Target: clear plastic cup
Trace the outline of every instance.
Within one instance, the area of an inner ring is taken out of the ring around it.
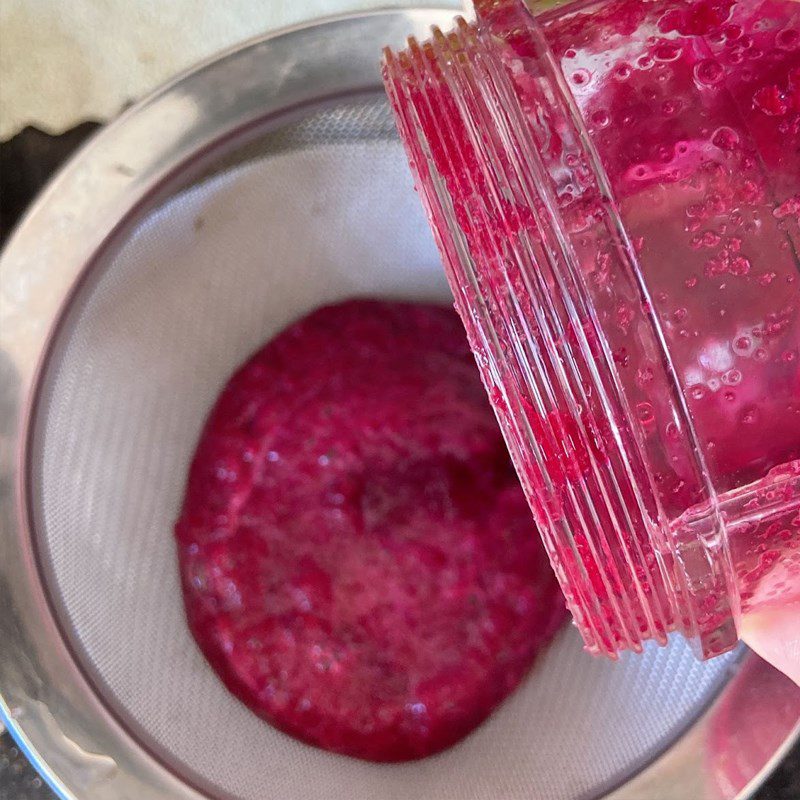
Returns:
[[[564,593],[589,651],[611,655],[679,630],[705,659],[734,647],[744,622],[774,608],[800,607],[800,4],[788,0],[599,1],[556,6],[508,0],[481,1],[474,24],[459,20],[449,34],[434,29],[431,39],[385,55],[384,76],[403,140],[486,386]]]

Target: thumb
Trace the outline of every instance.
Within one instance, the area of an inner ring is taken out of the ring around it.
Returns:
[[[761,657],[786,675],[800,686],[800,604],[790,604],[789,606],[771,608],[746,615],[742,620],[740,632],[741,638]]]

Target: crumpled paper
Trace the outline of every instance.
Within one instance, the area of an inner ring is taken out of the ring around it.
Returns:
[[[1,0],[0,5],[0,139],[6,139],[28,124],[56,134],[86,119],[102,121],[114,116],[126,103],[135,100],[198,61],[247,38],[269,31],[327,15],[387,7],[452,6],[455,12],[462,6],[459,0],[285,0],[226,0],[222,3],[205,0],[49,0]]]

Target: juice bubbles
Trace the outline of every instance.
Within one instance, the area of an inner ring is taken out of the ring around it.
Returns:
[[[477,3],[478,20],[385,57],[385,78],[398,122],[482,375],[565,595],[589,650],[610,655],[679,630],[708,658],[734,646],[744,616],[800,603],[800,6],[787,0],[607,1],[538,9],[510,0]]]

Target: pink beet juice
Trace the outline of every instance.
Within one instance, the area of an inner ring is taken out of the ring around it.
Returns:
[[[476,2],[477,20],[385,56],[385,79],[400,129],[482,376],[568,603],[589,651],[611,655],[679,630],[707,658],[734,647],[743,619],[777,604],[800,606],[800,6],[788,0],[692,0],[688,2],[605,0],[548,7],[511,0]]]

